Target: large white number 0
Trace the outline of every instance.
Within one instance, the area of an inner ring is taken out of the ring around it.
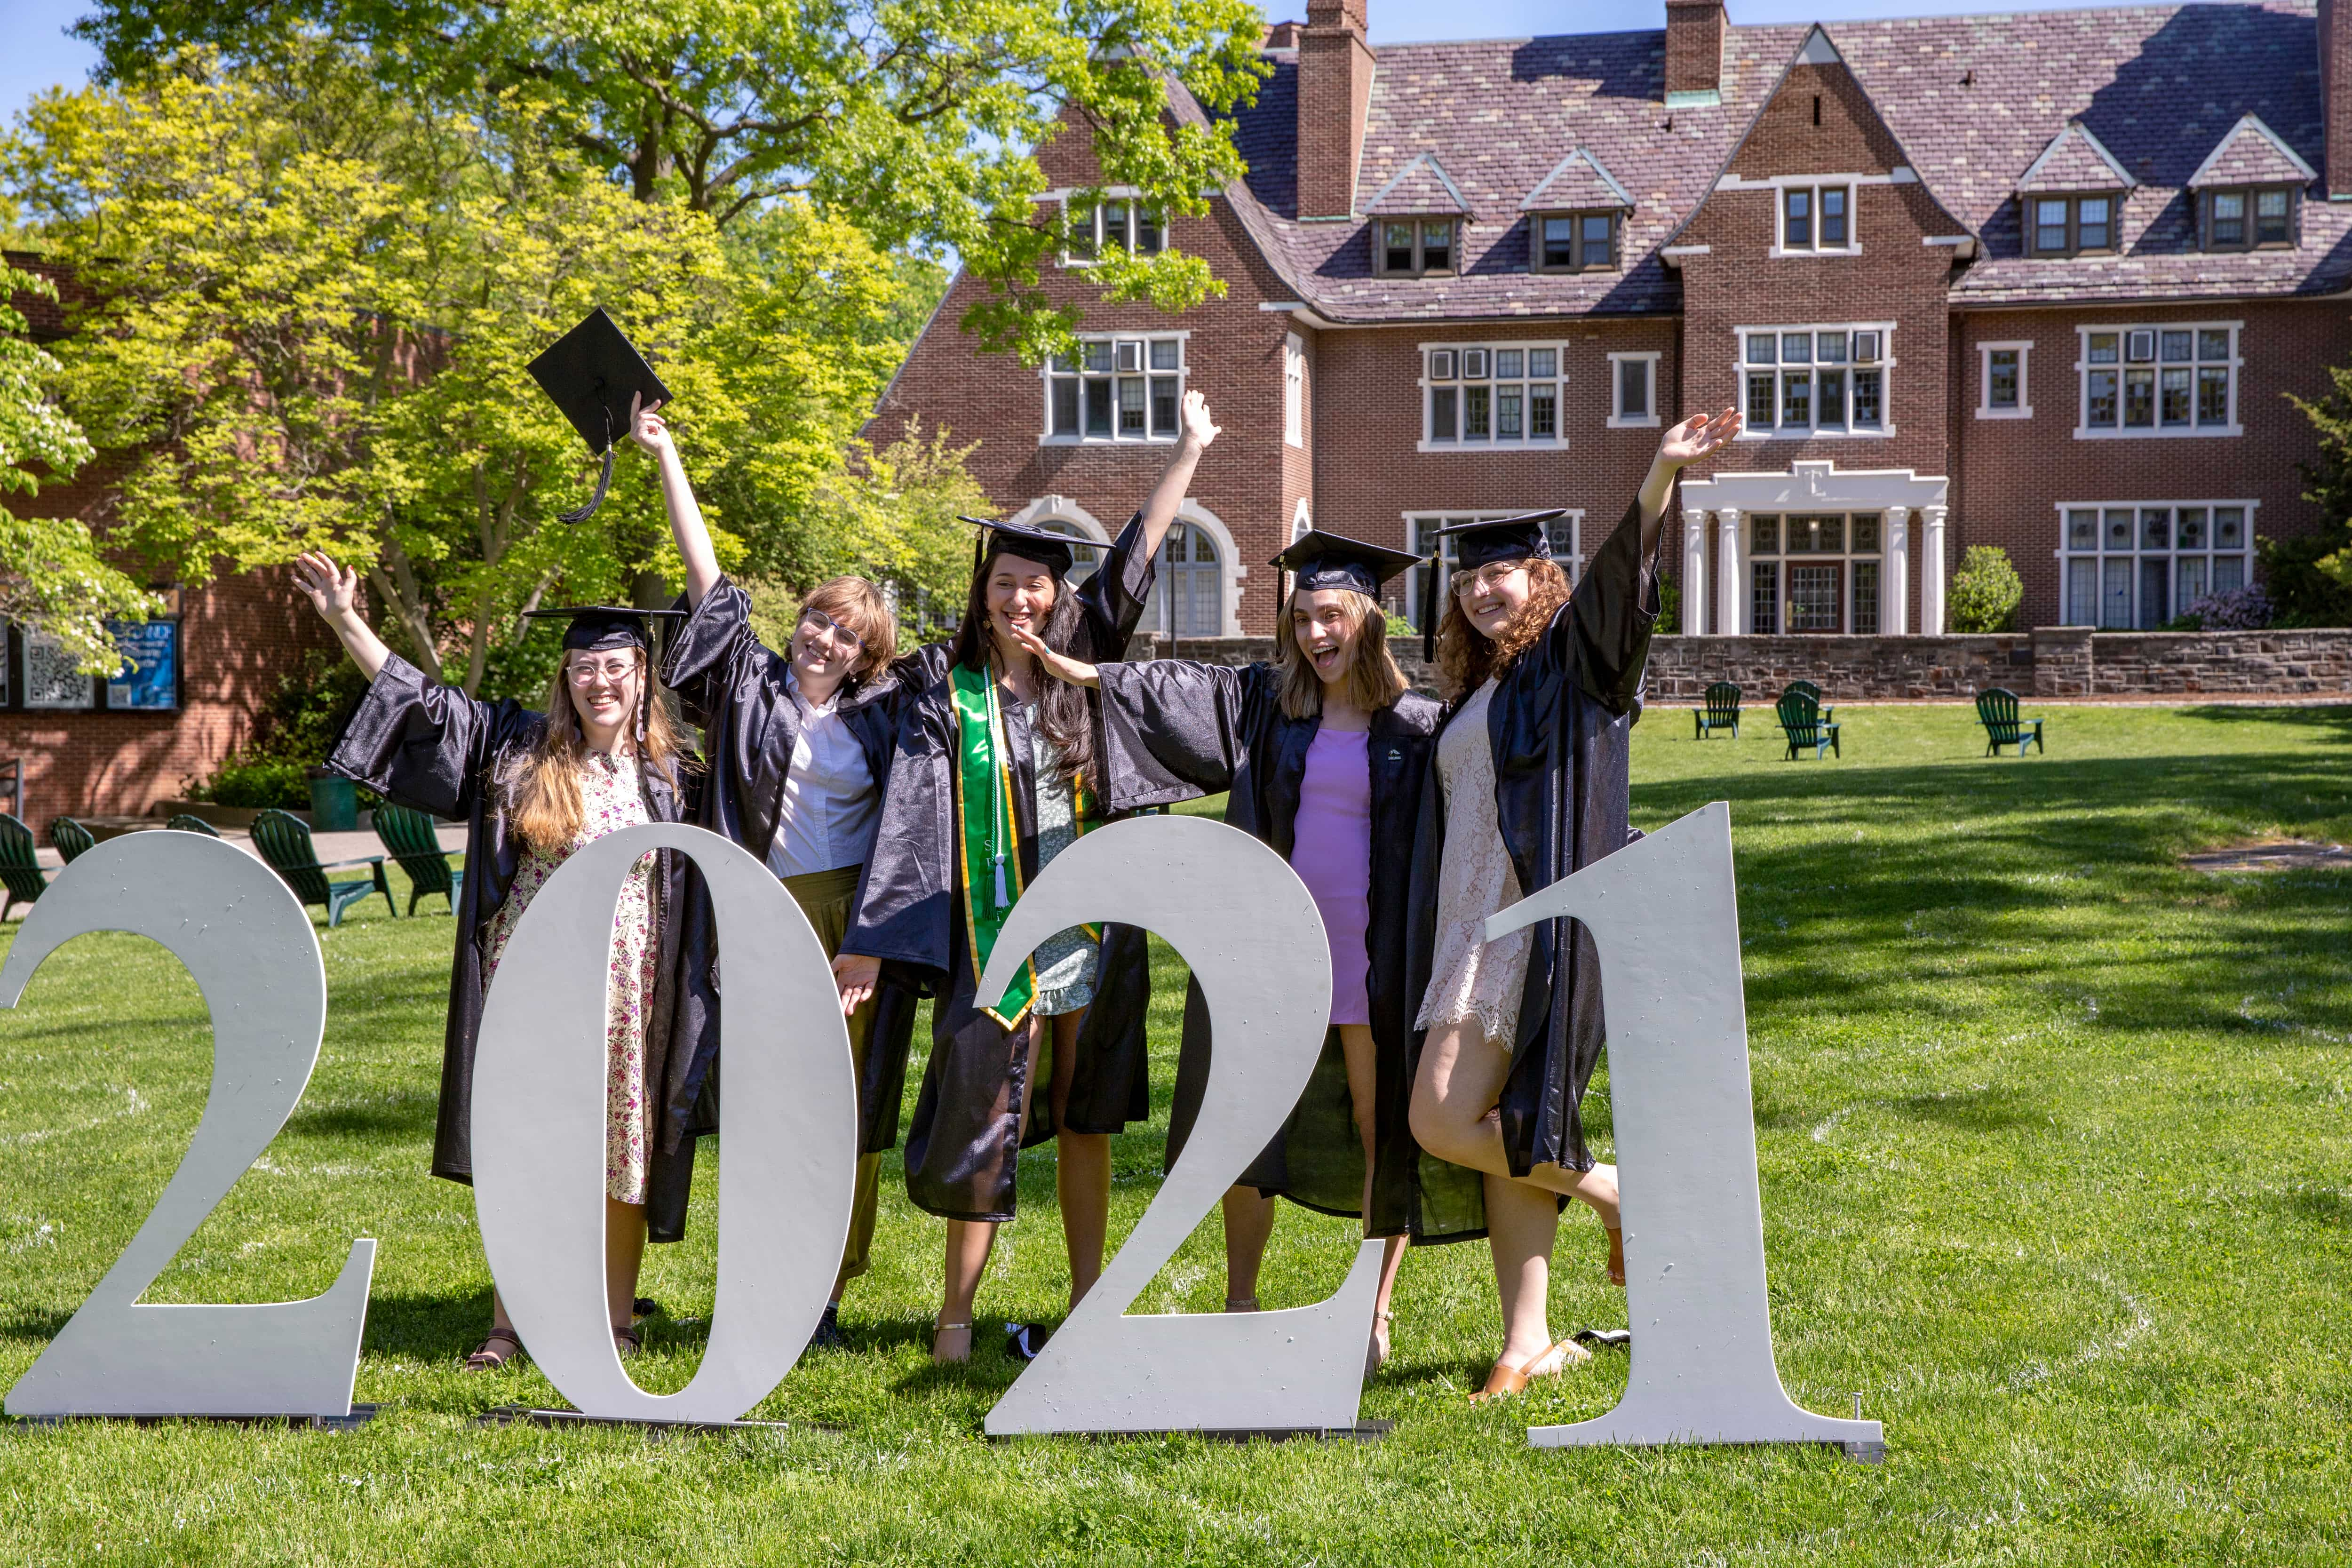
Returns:
[[[1488,941],[1547,918],[1574,917],[1592,931],[1600,956],[1608,1041],[1612,1114],[1622,1178],[1632,1363],[1626,1394],[1607,1415],[1578,1424],[1529,1429],[1534,1445],[1824,1442],[1864,1450],[1882,1442],[1880,1423],[1820,1415],[1796,1406],[1781,1385],[1773,1357],[1746,1031],[1736,888],[1727,805],[1717,801],[1489,918]]]
[[[214,1058],[210,1095],[189,1149],[145,1222],[84,1304],[6,1396],[9,1415],[349,1415],[376,1244],[359,1238],[333,1288],[307,1300],[256,1305],[141,1305],[138,1299],[282,1127],[308,1084],[321,1042],[327,994],[319,946],[305,909],[266,865],[227,844],[200,835],[156,830],[114,838],[80,856],[32,908],[0,972],[0,1005],[15,1005],[39,963],[71,937],[109,929],[151,937],[181,959],[199,987],[213,1020]]]
[[[774,875],[740,847],[696,826],[672,824],[635,826],[608,835],[571,856],[534,898],[509,940],[484,1008],[473,1085],[472,1136],[477,1205],[485,1250],[509,1314],[541,1370],[583,1415],[698,1424],[733,1421],[765,1397],[796,1361],[821,1317],[847,1235],[856,1171],[856,1085],[846,1032],[827,961],[813,928]],[[703,874],[723,942],[723,1064],[717,1300],[708,1344],[695,1378],[677,1394],[652,1395],[635,1385],[619,1362],[607,1319],[604,1267],[606,1111],[606,973],[618,885],[640,856],[662,847],[688,854]]]
[[[1202,817],[1134,818],[1087,835],[1059,855],[1021,898],[994,947],[979,994],[1000,994],[1025,954],[1057,930],[1106,920],[1155,931],[1189,962],[1215,1017],[1216,1053],[1195,1132],[1139,1224],[1089,1294],[985,1418],[989,1435],[1091,1431],[1328,1429],[1354,1424],[1382,1246],[1367,1240],[1339,1292],[1314,1306],[1251,1314],[1126,1316],[1126,1310],[1281,1125],[1309,1079],[1326,1033],[1331,986],[1328,942],[1311,896],[1286,861],[1250,836]]]

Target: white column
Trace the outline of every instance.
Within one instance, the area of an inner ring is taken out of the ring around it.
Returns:
[[[1944,527],[1948,508],[1943,505],[1932,505],[1920,509],[1923,521],[1921,595],[1921,634],[1937,637],[1945,633],[1945,590],[1946,572]]]
[[[1893,636],[1908,635],[1908,508],[1889,508],[1885,514],[1885,578],[1881,592],[1881,633]]]
[[[1684,510],[1684,560],[1681,615],[1682,629],[1685,635],[1703,636],[1709,634],[1706,614],[1706,511],[1686,507]]]
[[[1747,595],[1743,592],[1744,563],[1739,527],[1740,514],[1738,509],[1720,508],[1715,512],[1718,521],[1719,560],[1718,622],[1720,636],[1746,635],[1750,629],[1748,625],[1748,609]]]

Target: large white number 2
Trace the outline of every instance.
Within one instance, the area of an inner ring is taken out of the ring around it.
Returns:
[[[1328,941],[1311,896],[1286,861],[1250,836],[1202,817],[1138,817],[1087,834],[1055,858],[1013,908],[977,992],[999,995],[1027,952],[1056,931],[1101,920],[1139,926],[1159,933],[1190,963],[1215,1017],[1216,1053],[1195,1132],[1135,1229],[1088,1295],[985,1418],[988,1434],[1337,1428],[1355,1423],[1382,1246],[1367,1240],[1336,1294],[1312,1306],[1252,1314],[1126,1316],[1126,1309],[1279,1128],[1309,1079],[1327,1030],[1331,981]]]
[[[375,1250],[373,1239],[357,1239],[333,1288],[307,1300],[256,1305],[141,1305],[138,1299],[282,1127],[305,1089],[321,1042],[327,996],[320,947],[304,908],[266,865],[226,843],[196,834],[159,831],[119,837],[81,855],[32,908],[0,971],[0,1005],[13,1006],[44,959],[73,936],[110,929],[150,937],[181,959],[200,988],[214,1026],[211,1092],[190,1147],[144,1224],[76,1314],[7,1394],[9,1415],[349,1415]]]
[[[732,1422],[765,1396],[795,1363],[820,1319],[847,1234],[856,1173],[856,1085],[847,1037],[827,959],[803,913],[771,871],[741,847],[696,826],[671,824],[630,826],[573,853],[534,898],[509,942],[483,1011],[473,1085],[472,1135],[477,1207],[485,1250],[509,1313],[539,1366],[583,1415],[698,1424]],[[640,856],[663,847],[689,855],[703,875],[723,943],[723,1063],[717,1299],[709,1342],[694,1379],[675,1395],[647,1394],[623,1370],[610,1330],[604,1287],[607,969],[618,886]]]
[[[1773,1357],[1746,1031],[1736,888],[1727,804],[1717,802],[1530,896],[1486,921],[1489,942],[1546,918],[1571,917],[1588,925],[1599,949],[1607,1032],[1612,1121],[1622,1178],[1632,1363],[1625,1395],[1607,1415],[1578,1424],[1529,1429],[1533,1445],[1808,1442],[1842,1444],[1864,1454],[1883,1441],[1880,1423],[1819,1415],[1796,1406],[1781,1385]]]

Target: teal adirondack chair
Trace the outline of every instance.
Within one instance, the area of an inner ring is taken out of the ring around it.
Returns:
[[[183,813],[173,816],[167,822],[167,830],[173,830],[193,832],[216,838],[220,837],[216,829],[204,818],[189,814]]]
[[[328,909],[330,928],[338,927],[345,910],[373,892],[382,892],[393,915],[399,914],[378,856],[341,862],[339,866],[368,866],[372,879],[332,881],[326,874],[331,868],[318,862],[310,826],[282,810],[268,809],[258,815],[251,830],[252,839],[267,861],[305,905],[319,905]]]
[[[1714,682],[1706,689],[1704,707],[1694,709],[1695,739],[1705,740],[1716,729],[1727,728],[1737,741],[1741,707],[1742,688],[1732,682]]]
[[[1834,720],[1834,705],[1822,702],[1822,692],[1818,686],[1808,680],[1799,679],[1790,682],[1784,691],[1784,696],[1789,692],[1799,692],[1809,698],[1817,707],[1821,720],[1830,721]]]
[[[0,813],[0,920],[5,920],[17,900],[30,904],[39,898],[46,886],[46,872],[38,861],[37,838],[27,826],[14,815]]]
[[[446,896],[452,914],[462,888],[463,869],[452,870],[446,856],[458,851],[446,851],[438,841],[436,822],[428,815],[386,802],[373,809],[373,827],[381,842],[409,878],[413,886],[407,911],[414,915],[418,899],[435,892]]]
[[[71,817],[60,816],[52,820],[49,832],[52,847],[56,848],[66,862],[70,862],[96,846],[97,839],[89,827]]]
[[[1995,688],[1980,691],[1976,699],[1979,724],[1986,730],[1988,738],[1987,755],[1999,755],[2001,745],[2014,746],[2016,757],[2021,758],[2029,742],[2047,755],[2042,740],[2042,718],[2021,715],[2019,697],[2007,689]]]
[[[1811,747],[1817,761],[1824,751],[1839,755],[1839,724],[1826,721],[1817,700],[1793,689],[1780,696],[1775,707],[1778,719],[1787,739],[1788,747],[1785,760],[1796,760],[1801,750]]]

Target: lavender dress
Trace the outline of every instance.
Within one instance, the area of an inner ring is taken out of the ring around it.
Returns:
[[[1334,1026],[1370,1024],[1368,991],[1370,847],[1370,779],[1368,750],[1369,731],[1318,728],[1307,750],[1290,863],[1317,902],[1330,946],[1333,990],[1329,1022]]]

